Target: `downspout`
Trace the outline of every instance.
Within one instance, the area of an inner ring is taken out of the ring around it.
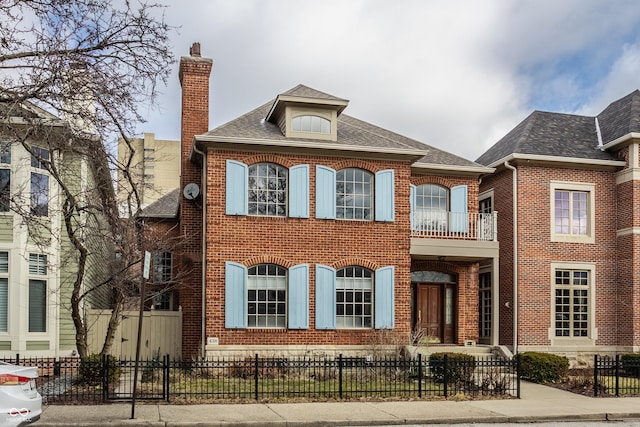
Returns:
[[[512,171],[513,181],[513,263],[513,353],[514,355],[518,353],[518,238],[517,205],[517,169],[508,163],[510,161],[505,161],[504,166],[508,169]]]
[[[202,210],[202,236],[201,240],[202,248],[202,258],[201,262],[202,266],[201,271],[202,302],[201,317],[201,356],[206,358],[206,208],[205,193],[206,189],[203,181],[206,181],[207,171],[207,165],[205,152],[198,150],[195,141],[192,147],[194,152],[202,156],[202,173],[201,178]]]

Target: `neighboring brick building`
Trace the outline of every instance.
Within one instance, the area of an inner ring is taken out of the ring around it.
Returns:
[[[183,352],[187,355],[253,351],[345,351],[378,345],[408,345],[416,335],[429,342],[461,345],[468,340],[496,345],[498,305],[491,302],[497,285],[498,257],[495,213],[479,213],[478,178],[494,170],[343,114],[349,101],[300,85],[236,119],[213,130],[208,131],[208,83],[213,61],[200,57],[199,45],[194,43],[190,56],[181,58],[180,75],[182,86],[182,166],[181,189],[187,189],[180,202],[180,234],[190,238],[176,263],[188,267],[191,277],[180,290],[180,302],[184,315]],[[190,184],[198,184],[199,195],[195,197]]]
[[[569,354],[575,357],[598,352],[640,351],[640,206],[637,201],[640,196],[640,91],[636,91],[610,105],[596,117],[590,117],[535,111],[480,157],[477,162],[496,169],[495,173],[482,177],[480,202],[500,212],[498,235],[500,243],[500,343],[516,347],[518,351],[535,350]]]

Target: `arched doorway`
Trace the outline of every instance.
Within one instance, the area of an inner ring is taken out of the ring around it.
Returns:
[[[457,342],[457,282],[454,275],[432,271],[412,272],[412,285],[414,289],[414,330],[418,331],[422,338],[431,343],[453,344]]]

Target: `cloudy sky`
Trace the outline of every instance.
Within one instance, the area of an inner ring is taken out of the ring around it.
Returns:
[[[351,101],[344,113],[473,160],[534,110],[538,110],[595,115],[613,101],[640,87],[640,4],[633,0],[242,0],[158,0],[166,6],[166,21],[181,28],[172,37],[176,57],[188,55],[190,44],[200,41],[203,56],[213,58],[209,127],[213,129],[270,100],[299,83]],[[154,132],[160,139],[180,139],[180,89],[176,65],[169,86],[164,89],[157,108],[144,112],[149,121],[140,127],[140,132]]]

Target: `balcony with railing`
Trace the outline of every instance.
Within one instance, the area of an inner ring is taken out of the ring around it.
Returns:
[[[487,213],[452,212],[438,210],[416,209],[411,216],[411,254],[424,256],[428,258],[446,259],[467,259],[471,258],[478,259],[486,257],[492,258],[497,255],[498,244],[497,239],[497,212]]]

